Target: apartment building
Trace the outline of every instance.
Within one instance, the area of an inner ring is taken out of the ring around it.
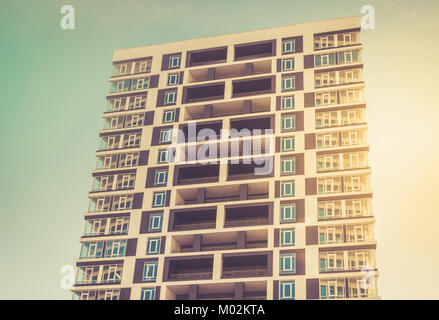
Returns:
[[[96,168],[92,173],[92,183],[77,267],[77,280],[72,290],[74,299],[130,299],[134,300],[211,299],[287,300],[302,299],[376,299],[378,273],[375,261],[376,242],[373,235],[374,218],[371,208],[372,191],[370,187],[371,169],[368,163],[367,123],[365,117],[362,47],[360,40],[360,17],[345,18],[119,50],[114,51],[113,67],[96,158]]]

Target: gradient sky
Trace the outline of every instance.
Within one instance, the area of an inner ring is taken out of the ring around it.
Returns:
[[[0,161],[1,227],[0,299],[71,299],[71,292],[60,288],[61,265],[73,264],[79,253],[79,238],[83,230],[83,214],[88,205],[87,195],[96,161],[94,156],[102,123],[101,114],[104,110],[113,50],[186,39],[358,15],[363,4],[374,5],[376,16],[376,29],[362,32],[364,70],[369,128],[368,140],[371,145],[370,160],[372,168],[373,208],[376,218],[375,235],[378,242],[377,262],[380,273],[379,294],[383,299],[439,299],[437,268],[439,264],[438,230],[439,168],[438,118],[438,43],[434,34],[439,28],[439,2],[399,0],[267,1],[256,0],[226,1],[143,1],[85,0],[44,1],[3,0],[0,4],[0,64],[2,75],[1,84],[0,127],[2,156]],[[68,31],[60,29],[60,7],[65,4],[73,5],[76,11],[76,29]]]

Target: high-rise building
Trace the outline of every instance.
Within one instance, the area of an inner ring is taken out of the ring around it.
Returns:
[[[376,284],[378,274],[375,261],[374,218],[371,208],[370,168],[368,162],[367,126],[365,116],[362,47],[360,40],[360,17],[345,18],[119,50],[114,51],[112,74],[98,150],[88,210],[85,214],[85,231],[81,239],[81,250],[77,265],[77,280],[72,290],[76,299],[283,299],[378,298]]]

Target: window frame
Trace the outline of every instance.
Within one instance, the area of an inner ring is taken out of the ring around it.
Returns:
[[[281,229],[280,232],[280,247],[286,247],[295,246],[295,228],[289,228],[287,229]],[[288,242],[286,242],[286,235],[289,234],[290,241]]]
[[[181,60],[181,55],[173,55],[169,57],[169,60],[168,69],[176,69],[180,68]],[[177,61],[176,63],[174,62]]]
[[[152,204],[151,204],[153,208],[155,208],[164,207],[166,203],[166,191],[156,191],[158,192],[153,192],[153,197]],[[161,200],[160,202],[156,202],[158,201],[158,197],[160,197],[161,195]]]
[[[295,222],[296,220],[296,203],[293,202],[293,203],[282,204],[280,205],[281,209],[281,216],[280,221],[283,222]],[[288,211],[290,212],[289,216],[286,215],[286,208],[287,208],[291,209]]]
[[[156,281],[157,277],[158,262],[145,262],[143,267],[142,280],[143,281]],[[150,268],[152,268],[152,275],[150,276],[147,275],[150,273]]]
[[[281,281],[279,284],[279,299],[282,300],[295,300],[295,281]],[[290,295],[288,296],[285,295],[286,291],[284,287],[289,286]]]
[[[160,254],[161,244],[161,238],[159,237],[155,237],[153,238],[148,238],[147,240],[146,255],[153,255]],[[152,251],[151,248],[154,244],[155,248],[155,251]]]
[[[289,253],[287,254],[280,254],[279,261],[279,270],[280,274],[295,274],[296,272],[296,254],[294,253]],[[285,267],[285,260],[288,260],[286,259],[290,259],[289,263],[290,267],[291,268],[287,269]]]
[[[282,41],[282,54],[296,53],[295,52],[295,39],[287,39]]]

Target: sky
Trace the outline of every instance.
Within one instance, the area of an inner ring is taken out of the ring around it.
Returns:
[[[439,148],[437,128],[439,94],[437,76],[439,70],[437,60],[439,46],[433,31],[439,28],[439,1],[380,0],[286,1],[237,0],[147,1],[82,0],[44,1],[5,0],[0,2],[0,67],[2,72],[0,91],[0,149],[1,233],[1,255],[0,271],[4,276],[0,285],[0,299],[71,299],[71,292],[60,287],[62,265],[73,265],[79,253],[79,239],[83,230],[83,215],[88,205],[87,196],[96,162],[94,154],[98,144],[98,133],[102,125],[101,115],[105,107],[105,96],[109,89],[108,78],[112,71],[111,61],[114,50],[152,44],[358,15],[363,5],[372,5],[375,10],[375,29],[362,31],[364,71],[369,129],[368,138],[371,148],[369,159],[372,167],[373,210],[376,217],[375,236],[378,243],[376,258],[380,274],[378,292],[383,299],[439,299],[439,281],[436,270],[439,263],[438,229],[439,217],[437,210],[439,171]],[[76,18],[74,31],[60,29],[60,8],[66,4],[74,6]]]

